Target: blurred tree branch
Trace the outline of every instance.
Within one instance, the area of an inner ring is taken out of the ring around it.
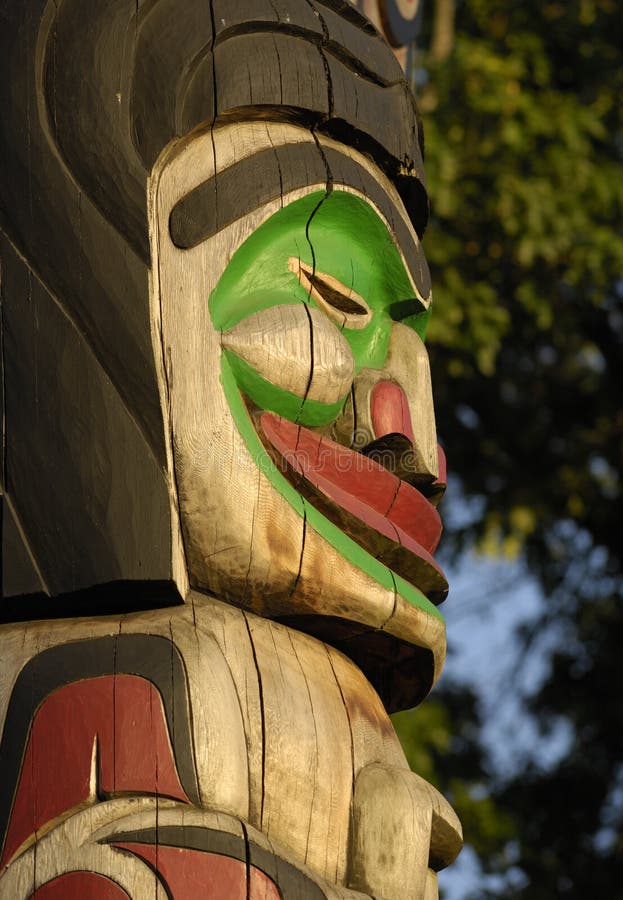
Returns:
[[[427,68],[433,70],[448,59],[454,46],[455,40],[455,17],[456,11],[455,0],[435,0],[430,44],[425,56],[424,62]],[[418,103],[423,113],[432,112],[436,107],[439,100],[434,78],[432,78],[418,94]]]

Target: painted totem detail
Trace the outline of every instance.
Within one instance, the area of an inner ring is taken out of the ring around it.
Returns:
[[[444,489],[445,461],[437,445],[425,335],[432,297],[420,241],[428,212],[415,105],[394,55],[365,17],[342,0],[89,0],[6,0],[0,9],[1,191],[3,449],[0,716],[0,897],[15,898],[325,898],[372,897],[429,900],[437,896],[435,871],[451,862],[461,846],[460,825],[445,799],[409,769],[387,713],[420,703],[439,676],[445,653],[445,627],[436,606],[448,593],[434,554],[442,529],[436,505]]]

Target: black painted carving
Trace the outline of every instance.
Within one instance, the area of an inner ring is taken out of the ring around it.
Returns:
[[[197,187],[177,203],[170,215],[170,232],[173,243],[182,250],[192,248],[243,216],[266,203],[300,187],[317,183],[324,186],[329,169],[329,190],[342,184],[357,187],[366,196],[373,200],[398,237],[400,248],[422,297],[426,299],[430,293],[430,277],[426,260],[419,243],[415,243],[400,214],[377,180],[351,158],[332,148],[324,148],[322,156],[315,145],[301,143],[262,151],[235,164]],[[419,202],[418,208],[420,216],[427,211],[426,203]],[[246,189],[240,190],[241,183]]]
[[[325,894],[320,887],[309,879],[295,866],[254,843],[249,837],[245,825],[241,823],[245,835],[244,839],[233,834],[197,826],[161,825],[157,828],[148,828],[135,831],[124,831],[109,836],[102,842],[107,844],[130,843],[175,847],[213,853],[242,861],[259,869],[276,883],[284,900],[323,900]]]

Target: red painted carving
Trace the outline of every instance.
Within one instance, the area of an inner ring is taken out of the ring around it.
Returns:
[[[58,877],[39,888],[30,896],[29,900],[126,900],[130,896],[119,885],[102,875],[88,872],[71,872]]]
[[[38,709],[33,721],[11,815],[2,863],[6,863],[25,839],[48,823],[67,812],[109,796],[122,793],[161,795],[189,802],[178,778],[161,697],[155,686],[144,678],[124,674],[96,677],[64,686],[48,696]]]
[[[428,512],[432,505],[407,482],[401,481],[394,499],[388,516],[391,521],[400,531],[410,535],[416,533],[420,539],[419,542],[426,551],[433,553],[438,545],[442,530],[439,516],[434,517]],[[416,505],[413,500],[414,494],[422,499]],[[422,520],[418,521],[418,514],[423,510]]]
[[[445,485],[447,482],[447,465],[446,456],[444,451],[442,447],[438,444],[438,469],[439,473],[436,483]]]
[[[131,843],[121,843],[114,845],[131,852],[148,862],[164,881],[173,900],[195,900],[201,896],[214,900],[279,900],[281,895],[273,882],[263,872],[252,866],[247,869],[246,862],[217,854],[189,849]],[[247,891],[247,870],[249,874],[249,882]]]
[[[370,399],[372,423],[376,438],[391,434],[402,434],[413,444],[415,443],[410,415],[406,395],[400,386],[391,381],[380,381],[373,387]]]
[[[335,503],[375,530],[404,547],[437,568],[430,556],[439,542],[442,528],[439,513],[419,491],[372,459],[332,441],[326,437],[271,413],[262,413],[261,426],[265,436],[291,467]]]

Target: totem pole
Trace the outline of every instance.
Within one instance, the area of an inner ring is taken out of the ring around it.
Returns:
[[[436,503],[444,489],[444,461],[437,445],[425,335],[431,289],[420,240],[428,215],[415,103],[392,50],[354,6],[337,0],[0,0],[2,352],[2,592],[0,638],[0,898],[37,900],[359,898],[430,900],[437,897],[436,872],[457,856],[461,828],[447,801],[408,767],[387,713],[419,704],[439,676],[445,653],[444,623],[436,607],[448,590],[433,556],[442,529]]]

